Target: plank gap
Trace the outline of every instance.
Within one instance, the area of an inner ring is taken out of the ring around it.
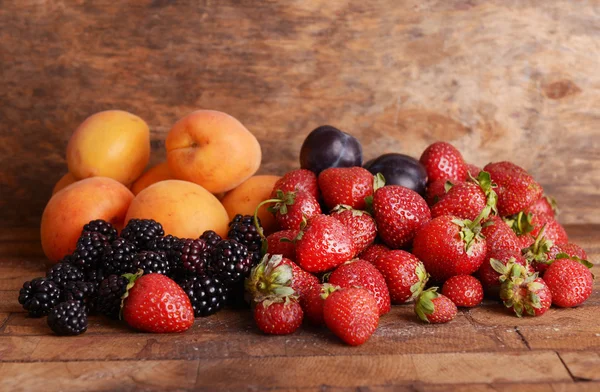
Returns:
[[[532,350],[530,344],[520,330],[518,326],[515,326],[514,329],[515,331],[528,349],[528,350]]]

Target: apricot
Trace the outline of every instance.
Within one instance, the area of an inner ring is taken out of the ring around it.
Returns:
[[[264,200],[269,198],[275,184],[281,177],[273,175],[257,175],[250,178],[231,191],[229,191],[221,201],[227,211],[230,221],[236,214],[249,215],[253,215],[257,206]],[[264,231],[268,234],[278,230],[278,226],[272,213],[267,210],[268,206],[264,205],[259,209],[258,216],[260,218]]]
[[[132,192],[136,195],[149,186],[157,182],[163,181],[165,180],[174,179],[169,169],[167,161],[165,161],[149,169],[140,177],[134,182],[131,188]]]
[[[58,192],[69,185],[77,181],[77,179],[70,173],[66,173],[55,185],[52,192],[52,196]]]
[[[150,153],[150,139],[148,126],[139,116],[123,111],[111,110],[97,113],[87,118],[76,130],[69,141],[67,148],[67,161],[70,172],[78,179],[100,176],[109,177],[127,185],[133,183],[142,173],[149,161]]]
[[[75,182],[56,193],[50,200],[46,206],[42,216],[41,227],[41,241],[44,252],[51,262],[55,262],[74,251],[78,239],[82,231],[83,226],[94,219],[104,219],[117,227],[121,228],[129,206],[134,197],[130,190],[120,183],[113,179],[104,177],[95,177]]]
[[[226,210],[216,197],[198,184],[179,180],[165,180],[154,184],[141,191],[132,202],[126,217],[126,222],[133,218],[144,219],[153,219],[161,223],[166,233],[183,238],[197,238],[206,230],[213,230],[223,237],[227,234],[229,220]]]
[[[207,110],[199,110],[188,115],[179,120],[170,130],[166,140],[167,158],[169,167],[176,178],[197,183],[212,193],[226,192],[236,187],[255,173],[259,168],[261,161],[261,150],[258,140],[237,119],[225,113]]]

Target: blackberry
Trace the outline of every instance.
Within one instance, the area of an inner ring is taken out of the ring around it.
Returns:
[[[200,239],[193,240],[191,239],[187,239],[182,242],[180,254],[180,267],[184,273],[195,275],[201,275],[205,274],[208,260],[210,256],[210,251],[208,246],[204,240]]]
[[[209,249],[213,249],[218,243],[222,241],[222,238],[215,232],[211,230],[207,230],[198,238],[204,240],[207,245]]]
[[[251,254],[253,265],[259,264],[261,257],[262,240],[256,226],[255,225],[253,216],[237,214],[229,224],[228,238],[235,240],[248,248],[248,252]],[[259,225],[261,220],[257,217]]]
[[[80,269],[73,265],[62,262],[54,265],[47,271],[46,278],[54,282],[61,289],[63,289],[67,283],[71,282],[80,281],[84,281],[84,273]]]
[[[103,256],[105,250],[109,245],[106,237],[102,234],[94,232],[86,232],[82,234],[77,243],[75,252],[71,255],[71,263],[85,272],[96,269]]]
[[[144,272],[144,274],[156,273],[164,275],[169,275],[171,271],[171,267],[169,263],[166,259],[166,255],[162,252],[142,251],[135,256],[133,264],[135,270],[142,269]]]
[[[99,220],[94,220],[85,225],[84,225],[83,229],[82,234],[86,232],[95,232],[104,235],[110,243],[111,242],[118,238],[118,233],[116,229],[108,222],[104,220],[98,219]]]
[[[249,273],[252,266],[252,260],[245,245],[241,244],[234,240],[223,240],[215,246],[211,253],[211,256],[208,268],[210,274],[220,279],[228,285],[242,281]]]
[[[134,259],[137,252],[137,248],[134,244],[123,238],[118,238],[112,242],[110,246],[106,248],[102,260],[102,266],[106,273],[107,274],[115,274],[120,275],[124,273],[132,273],[136,270],[133,265]]]
[[[176,266],[180,263],[181,249],[183,242],[183,240],[177,237],[170,235],[163,237],[158,237],[153,240],[149,243],[149,250],[156,252],[164,252],[168,261],[171,265],[172,268],[176,268]]]
[[[18,300],[24,309],[28,311],[30,316],[35,317],[39,317],[47,315],[53,307],[59,303],[61,291],[57,284],[46,278],[37,278],[30,281],[25,282],[20,290]]]
[[[87,282],[94,283],[97,288],[99,285],[109,274],[106,273],[104,269],[100,268],[97,269],[88,271],[87,271],[85,275],[85,281]]]
[[[67,301],[61,303],[53,308],[48,315],[47,322],[52,331],[61,336],[72,336],[82,334],[87,330],[88,322],[86,309],[84,305],[77,301]]]
[[[202,276],[196,276],[189,278],[181,283],[181,287],[188,296],[192,305],[195,317],[204,317],[216,313],[224,307],[227,301],[227,291],[225,286],[216,278],[204,275]]]
[[[128,280],[121,276],[113,274],[104,279],[99,286],[97,298],[95,302],[96,311],[101,314],[113,319],[118,319],[119,317],[121,305],[121,298],[126,291],[127,290]]]
[[[153,239],[164,236],[164,231],[162,225],[154,220],[150,219],[131,219],[127,224],[121,233],[121,237],[126,239],[136,245],[137,248],[141,250],[149,250],[149,245]]]
[[[83,303],[90,307],[92,306],[93,301],[97,294],[97,284],[92,282],[76,281],[69,281],[64,287],[62,291],[62,300],[65,301],[75,300]]]

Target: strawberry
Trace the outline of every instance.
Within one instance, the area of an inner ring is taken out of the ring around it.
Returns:
[[[550,307],[552,303],[552,295],[548,286],[544,280],[537,277],[537,274],[529,275],[521,265],[514,264],[510,273],[510,278],[505,281],[501,287],[500,296],[506,307],[512,310],[518,317],[522,317],[524,313],[536,317],[544,314]]]
[[[261,331],[267,334],[283,335],[293,333],[299,328],[302,323],[303,317],[303,310],[296,299],[288,297],[283,298],[276,297],[264,299],[254,307],[254,318],[257,325]]]
[[[284,193],[300,191],[310,194],[317,200],[319,197],[319,191],[317,178],[313,171],[303,169],[297,169],[287,173],[276,182],[271,193],[271,198],[276,198],[278,189]]]
[[[314,285],[318,285],[319,281],[315,276],[303,270],[291,260],[284,258],[280,255],[272,255],[266,254],[263,258],[260,263],[253,267],[250,276],[246,278],[245,285],[246,291],[255,302],[259,302],[266,298],[275,296],[280,297],[295,295],[301,299],[310,289]]]
[[[377,229],[375,221],[370,214],[364,211],[352,209],[351,207],[343,205],[338,205],[333,211],[331,215],[343,224],[344,224],[351,234],[355,246],[356,254],[360,253],[373,243],[377,235]]]
[[[547,217],[548,218],[555,218],[557,208],[556,201],[552,197],[546,196],[542,196],[529,206],[522,211],[526,214],[533,214]]]
[[[502,161],[504,162],[491,163],[485,166],[484,170],[490,173],[491,180],[498,185],[496,191],[498,198],[497,208],[500,216],[507,216],[516,214],[535,202],[541,196],[543,191],[541,186],[522,168],[510,162]]]
[[[461,154],[455,147],[448,143],[444,142],[437,142],[428,146],[421,155],[420,160],[426,170],[429,183],[440,179],[454,181],[465,181],[467,177],[467,166]]]
[[[281,254],[285,258],[292,260],[296,259],[295,258],[295,245],[294,240],[298,234],[299,230],[282,230],[267,236],[267,251],[271,254]]]
[[[453,215],[462,219],[466,219],[475,220],[485,207],[489,205],[494,211],[496,207],[497,197],[495,192],[492,188],[493,185],[490,179],[489,173],[482,171],[477,179],[471,182],[463,182],[449,188],[446,195],[431,208],[431,213],[433,218],[444,215]]]
[[[361,260],[354,260],[341,265],[334,270],[329,277],[329,283],[343,288],[356,287],[361,287],[369,291],[376,300],[380,316],[386,314],[391,310],[390,299],[390,294],[384,278],[377,268],[372,264],[367,261]]]
[[[124,296],[122,311],[123,319],[132,327],[142,331],[156,333],[169,333],[186,331],[194,324],[194,312],[189,298],[180,286],[171,279],[161,274],[152,273],[140,277],[141,274],[127,274],[123,275],[129,280],[128,290]]]
[[[368,247],[358,256],[360,259],[368,261],[374,264],[378,257],[387,252],[391,250],[385,244],[373,244]]]
[[[467,164],[468,176],[469,177],[477,178],[482,170],[481,168],[473,164]]]
[[[417,297],[422,291],[429,277],[422,262],[416,257],[410,253],[400,250],[394,250],[382,253],[373,263],[383,276],[387,284],[392,302],[396,304],[400,304],[411,301]]]
[[[352,236],[344,225],[336,219],[330,216],[324,215],[317,215],[310,219],[307,225],[298,236],[299,238],[296,243],[296,262],[305,270],[312,273],[326,272],[351,259],[356,252],[352,240]]]
[[[567,257],[557,259],[552,262],[544,274],[544,280],[548,286],[552,295],[552,303],[559,307],[574,307],[579,305],[586,301],[592,293],[593,280],[593,276],[590,270],[592,264],[585,260],[581,260],[576,258],[568,258],[566,254],[560,254],[556,257]]]
[[[459,182],[453,183],[445,179],[439,179],[428,184],[426,190],[426,201],[429,206],[433,206],[445,197],[449,189],[454,186],[463,183],[463,181]]]
[[[318,200],[308,193],[301,191],[289,192],[285,193],[281,190],[277,190],[275,198],[268,199],[260,203],[256,208],[255,217],[259,208],[265,204],[275,204],[269,207],[269,211],[275,214],[275,218],[280,228],[286,230],[298,230],[304,219],[309,219],[316,215],[321,214],[321,209]]]
[[[352,287],[333,291],[325,300],[323,307],[323,316],[326,326],[337,336],[346,343],[354,346],[362,344],[367,341],[377,328],[379,320],[379,310],[375,299],[370,292],[364,289]]]
[[[324,325],[323,308],[324,302],[328,295],[339,288],[330,284],[327,283],[323,284],[319,284],[314,286],[309,290],[301,301],[302,306],[306,320],[316,326]]]
[[[500,249],[509,250],[519,252],[523,248],[519,239],[515,233],[500,217],[494,215],[489,217],[482,227],[482,231],[481,232],[486,239],[486,242],[489,250]]]
[[[399,248],[409,245],[413,239],[416,232],[422,225],[431,220],[431,213],[424,199],[417,193],[405,187],[393,185],[384,186],[376,190],[373,200],[373,210],[380,237],[391,248]]]
[[[545,237],[545,231],[546,227],[544,226],[537,235],[530,246],[522,249],[522,253],[530,265],[532,265],[535,271],[542,275],[543,275],[551,262],[554,258],[549,257],[551,250],[554,246],[553,242]],[[555,255],[561,252],[556,251],[552,254]]]
[[[481,282],[476,278],[470,275],[458,275],[450,278],[445,282],[442,288],[442,294],[449,298],[457,307],[474,307],[478,305],[482,302],[484,294],[483,293],[483,288]]]
[[[340,204],[348,205],[355,209],[362,210],[366,208],[365,198],[373,195],[373,187],[374,177],[368,170],[361,167],[350,167],[346,168],[332,167],[321,172],[318,177],[318,183],[325,203],[330,210]]]
[[[538,224],[536,228],[531,232],[531,235],[534,236],[538,235],[541,228],[545,226],[545,231],[544,235],[546,238],[554,243],[562,244],[568,242],[568,236],[565,229],[559,222],[552,218],[545,220],[541,226]],[[534,221],[537,216],[534,216]]]
[[[443,281],[455,275],[468,275],[477,271],[485,259],[487,248],[485,238],[479,233],[480,229],[479,222],[486,212],[490,213],[487,206],[485,211],[478,219],[473,222],[469,220],[461,220],[453,216],[445,215],[435,218],[426,224],[417,232],[413,242],[413,254],[423,262],[426,270],[435,281]]]
[[[445,323],[453,320],[457,313],[457,307],[449,298],[442,294],[437,293],[437,287],[433,287],[422,292],[417,299],[414,306],[414,311],[421,320],[425,322],[434,324],[441,323]]]
[[[534,270],[531,266],[521,254],[521,252],[517,252],[513,250],[500,248],[494,248],[489,250],[484,261],[479,269],[478,274],[480,280],[486,292],[493,297],[498,297],[501,284],[507,279],[514,263],[518,264],[526,268],[526,274],[533,274]]]
[[[572,258],[576,257],[582,260],[587,260],[588,258],[586,251],[579,246],[573,243],[565,243],[563,244],[553,245],[549,250],[547,255],[549,260],[555,260],[558,254],[563,253],[567,255]]]

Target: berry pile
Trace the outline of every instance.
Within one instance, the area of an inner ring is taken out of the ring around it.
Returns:
[[[541,316],[550,306],[571,307],[580,305],[591,295],[593,279],[585,250],[568,241],[567,234],[555,217],[555,203],[527,171],[511,162],[490,163],[482,169],[466,163],[458,150],[448,143],[438,142],[427,147],[418,161],[401,154],[387,154],[366,163],[363,169],[360,145],[352,136],[330,127],[316,129],[306,140],[301,151],[301,168],[285,174],[275,185],[270,198],[262,203],[269,205],[281,230],[264,239],[267,254],[246,279],[246,290],[254,305],[254,316],[259,329],[268,334],[288,334],[299,328],[304,317],[313,324],[326,326],[343,341],[351,345],[363,344],[376,330],[380,318],[390,311],[390,304],[414,303],[415,316],[427,323],[446,323],[454,319],[459,308],[477,307],[485,296],[500,301],[517,316]]]
[[[252,216],[236,215],[230,224],[229,238],[223,239],[213,231],[207,231],[195,239],[178,238],[171,235],[165,235],[161,223],[147,219],[131,219],[119,235],[116,229],[108,222],[95,219],[84,226],[75,251],[50,268],[45,278],[38,278],[25,282],[19,294],[19,302],[31,317],[48,316],[48,325],[57,335],[77,335],[87,331],[88,314],[99,314],[114,319],[124,319],[134,328],[154,332],[171,332],[185,330],[193,323],[194,317],[204,317],[215,313],[223,308],[233,293],[243,293],[243,281],[260,259],[261,239],[258,233],[262,228],[256,226]],[[171,305],[143,313],[143,309],[152,298],[161,299],[166,291],[170,294]],[[156,330],[156,324],[163,317],[165,321],[160,331]],[[172,317],[173,308],[179,313],[178,317]]]

